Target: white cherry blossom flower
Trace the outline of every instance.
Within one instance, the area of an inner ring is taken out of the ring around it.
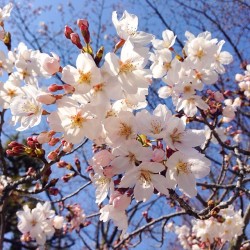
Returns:
[[[112,21],[116,29],[117,33],[121,39],[126,40],[129,38],[134,44],[140,46],[144,46],[150,43],[154,36],[150,34],[141,31],[137,31],[138,25],[138,18],[136,15],[132,14],[129,13],[125,10],[120,20],[119,21],[117,17],[117,13],[115,10],[112,14]]]
[[[187,154],[194,154],[198,152],[194,149],[194,147],[199,146],[205,142],[205,136],[202,130],[185,130],[185,124],[184,120],[174,116],[170,119],[169,119],[164,139],[166,143],[170,148],[174,150],[178,150]]]
[[[148,104],[146,99],[146,95],[148,95],[148,88],[138,88],[136,94],[128,94],[124,93],[124,98],[121,99],[114,102],[113,104],[113,108],[119,110],[127,111],[132,112],[135,110],[141,109],[145,108]]]
[[[123,188],[134,187],[134,196],[137,202],[141,201],[145,202],[151,197],[155,188],[159,192],[163,194],[169,195],[168,188],[172,188],[175,186],[175,182],[171,180],[168,176],[166,177],[159,173],[166,169],[161,163],[151,162],[143,162],[137,167],[130,170],[130,171],[126,172],[121,181],[119,187]]]
[[[131,94],[136,94],[139,87],[140,88],[145,88],[149,86],[151,75],[151,71],[148,69],[144,69],[147,63],[149,57],[148,48],[134,48],[134,47],[130,40],[127,40],[124,45],[121,51],[121,55],[120,59],[113,53],[108,53],[105,57],[105,62],[104,67],[106,72],[115,77],[115,81],[120,84],[122,88],[126,93]]]
[[[125,172],[137,166],[140,161],[145,161],[149,162],[153,156],[152,151],[151,149],[142,146],[141,143],[135,140],[129,140],[120,145],[120,146],[113,149],[112,154],[117,157],[115,158],[111,161],[110,165],[112,165],[115,169],[116,174],[120,174]]]
[[[197,107],[203,110],[205,110],[209,108],[208,104],[205,103],[200,96],[196,95],[192,95],[190,96],[184,96],[179,98],[177,103],[176,106],[177,111],[179,111],[183,109],[184,113],[189,117],[193,117],[197,112],[198,111]]]
[[[9,3],[2,8],[0,8],[0,22],[2,22],[7,19],[10,15],[11,12],[13,8],[13,4],[11,3]]]
[[[152,40],[152,45],[153,43],[154,48],[158,50],[166,48],[170,48],[174,45],[176,38],[176,37],[173,32],[174,31],[168,30],[164,30],[162,33],[163,40],[156,39]]]
[[[50,216],[54,216],[55,212],[52,210],[50,210],[50,203],[48,202],[43,203],[45,204],[38,203],[36,207],[31,210],[26,204],[23,208],[23,211],[19,211],[16,213],[19,220],[17,227],[23,234],[27,233],[40,245],[44,245],[46,241],[46,237],[50,237],[54,234],[55,230],[53,226],[53,218]]]
[[[96,188],[96,193],[95,191],[96,199],[96,203],[101,204],[102,202],[107,196],[110,190],[111,194],[114,190],[114,184],[112,179],[103,175],[104,174],[99,173],[95,173],[92,177],[91,175],[91,179],[93,183]]]
[[[154,110],[152,115],[146,110],[137,113],[136,116],[138,127],[138,129],[141,133],[154,138],[157,139],[163,138],[165,134],[168,121],[169,118],[173,116],[171,112],[165,105],[159,104]]]
[[[11,73],[13,69],[13,65],[11,61],[9,59],[2,50],[1,52],[0,50],[0,76],[2,76],[4,72]]]
[[[21,126],[17,128],[18,131],[22,131],[35,126],[39,124],[41,122],[41,118],[43,109],[42,108],[42,104],[40,103],[36,100],[36,96],[38,96],[40,92],[40,90],[35,87],[31,85],[28,85],[21,88],[23,93],[22,95],[19,95],[12,99],[10,106],[11,112],[13,116],[12,119],[15,126],[19,121],[21,124]]]
[[[176,152],[170,156],[166,164],[168,168],[167,175],[168,173],[171,179],[176,181],[178,186],[180,190],[190,197],[192,197],[196,196],[197,192],[196,187],[196,183],[195,179],[198,178],[202,178],[206,176],[210,171],[209,164],[210,166],[210,161],[201,154],[196,154],[191,156],[184,154],[181,152]]]
[[[232,56],[229,52],[225,51],[222,51],[221,53],[222,46],[224,45],[225,41],[223,40],[221,40],[217,45],[218,48],[216,53],[215,55],[215,59],[216,59],[214,63],[213,68],[220,74],[221,74],[225,73],[225,69],[223,65],[227,65],[231,63],[233,61],[233,57]]]
[[[68,65],[63,68],[62,75],[62,80],[67,83],[71,85],[75,88],[76,93],[83,94],[84,94],[90,91],[92,87],[102,82],[102,78],[100,70],[96,65],[92,57],[87,53],[83,53],[77,56],[76,65],[77,68],[71,67],[73,66]]]
[[[101,213],[100,217],[100,221],[106,222],[111,219],[114,223],[114,225],[118,227],[119,230],[122,230],[122,235],[125,233],[128,227],[128,221],[126,213],[124,210],[117,209],[112,205],[106,205],[100,209],[100,213]]]
[[[98,124],[97,120],[89,110],[87,105],[79,105],[76,101],[69,97],[64,97],[56,102],[58,108],[57,111],[52,112],[48,117],[48,121],[51,128],[53,130],[56,132],[63,132],[65,140],[74,144],[79,143],[86,137],[91,138],[89,139],[95,138],[97,132],[96,128]]]
[[[104,122],[104,128],[106,132],[107,139],[107,143],[113,146],[118,146],[128,140],[135,139],[137,135],[137,128],[134,115],[130,112],[126,111],[122,111],[115,117],[108,117]]]
[[[215,55],[217,51],[217,47],[216,42],[217,44],[217,39],[211,39],[211,33],[207,32],[200,33],[196,38],[195,36],[189,32],[186,32],[185,35],[188,39],[188,41],[186,44],[184,49],[187,55],[192,62],[196,65],[207,67],[211,66],[212,62],[213,64],[215,60],[214,54]]]
[[[8,81],[4,83],[0,83],[0,107],[2,107],[4,109],[8,109],[10,106],[10,104],[13,99],[14,98],[19,95],[23,95],[23,90],[22,92],[20,81],[12,81],[9,79]]]

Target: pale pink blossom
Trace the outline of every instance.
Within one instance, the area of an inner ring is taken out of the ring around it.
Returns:
[[[125,9],[125,11],[119,21],[117,17],[117,13],[115,10],[112,14],[112,21],[116,29],[118,35],[121,39],[126,40],[129,38],[135,45],[142,46],[147,45],[153,39],[153,35],[141,31],[137,31],[138,23],[138,18],[136,15],[128,13]]]
[[[2,22],[7,19],[10,15],[11,12],[13,8],[13,4],[11,3],[9,3],[2,8],[0,8],[0,22]]]
[[[176,37],[173,32],[174,31],[168,30],[164,30],[162,33],[163,40],[156,39],[152,40],[152,43],[155,49],[159,49],[158,50],[166,48],[170,48],[174,45],[176,38]]]
[[[125,173],[118,187],[126,188],[130,187],[134,187],[134,196],[137,202],[141,201],[145,202],[151,197],[154,191],[154,187],[159,192],[163,194],[169,195],[168,188],[172,188],[176,185],[174,181],[170,180],[168,176],[166,177],[160,174],[160,172],[164,171],[165,167],[163,164],[155,162],[142,162],[138,167],[134,168],[129,171]]]
[[[44,53],[42,53],[40,57],[41,62],[41,66],[45,72],[46,71],[49,75],[53,75],[59,71],[60,65],[60,60],[59,56],[52,52],[52,57]]]
[[[149,81],[151,77],[151,72],[149,69],[145,69],[149,56],[148,49],[146,48],[135,48],[129,39],[125,43],[121,51],[120,60],[117,55],[111,52],[106,55],[105,58],[104,70],[109,74],[116,78],[113,78],[117,83],[121,85],[122,89],[129,94],[136,94],[139,87],[140,88],[145,88],[149,86]]]
[[[196,183],[195,178],[202,178],[206,176],[210,171],[209,164],[210,166],[210,161],[201,154],[196,153],[195,155],[191,156],[184,154],[181,152],[176,152],[170,156],[166,164],[168,168],[167,174],[169,175],[172,180],[175,180],[180,190],[190,197],[196,196],[197,192],[196,187]]]
[[[76,65],[77,68],[71,67],[73,66],[68,65],[63,68],[62,75],[62,80],[66,83],[70,84],[71,85],[75,88],[76,93],[83,94],[89,92],[93,86],[102,82],[102,78],[100,70],[96,65],[92,57],[87,53],[83,53],[77,56]]]

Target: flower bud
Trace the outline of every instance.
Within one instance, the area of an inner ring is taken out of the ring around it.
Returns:
[[[64,182],[68,182],[73,176],[74,178],[74,173],[69,173],[65,175],[61,178]]]
[[[2,40],[3,42],[5,35],[5,31],[1,26],[0,29],[0,40]]]
[[[54,161],[57,159],[58,155],[59,154],[55,151],[51,151],[48,155],[49,156],[47,156],[49,160]]]
[[[54,103],[55,103],[56,99],[53,95],[46,93],[39,93],[41,94],[37,95],[36,100],[41,103],[44,104],[48,105]]]
[[[104,51],[104,47],[102,45],[97,52],[95,57],[94,60],[97,66],[98,65],[99,65],[100,62],[103,56]]]
[[[60,138],[51,138],[48,144],[51,146],[55,146],[60,140]]]
[[[126,40],[121,39],[115,46],[114,53],[120,48],[124,45],[125,41]]]
[[[58,195],[59,191],[58,188],[50,187],[48,190],[50,195],[54,195],[54,196]]]
[[[66,25],[64,30],[64,34],[67,39],[71,39],[70,36],[73,32],[73,30],[67,25]]]
[[[31,176],[36,174],[36,172],[34,168],[33,167],[29,167],[27,172],[24,174]]]
[[[89,44],[90,42],[90,35],[89,31],[88,26],[87,26],[83,24],[80,26],[80,30],[86,44]]]
[[[72,148],[73,148],[73,144],[65,141],[62,141],[63,146],[62,150],[67,153],[71,152]]]
[[[10,52],[11,49],[11,34],[8,32],[6,32],[3,40],[4,43]]]
[[[79,28],[83,25],[87,26],[88,28],[89,26],[89,24],[87,20],[83,19],[78,19],[77,22],[77,24]]]
[[[70,36],[71,42],[76,45],[79,49],[82,49],[83,46],[82,46],[79,35],[76,33],[71,33]]]
[[[53,220],[53,225],[55,229],[61,229],[63,227],[64,217],[62,216],[58,216],[56,215]]]
[[[80,162],[78,158],[75,159],[75,164],[77,168],[77,169],[80,173],[81,169],[81,165]]]
[[[55,92],[59,90],[62,90],[64,87],[60,85],[54,84],[52,84],[48,87],[48,91],[53,92]]]

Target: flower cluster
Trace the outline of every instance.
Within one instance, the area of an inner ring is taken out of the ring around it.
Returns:
[[[55,216],[55,211],[51,210],[51,206],[49,202],[45,202],[44,204],[38,203],[35,208],[31,209],[25,204],[22,211],[17,211],[17,216],[19,220],[17,228],[23,233],[22,240],[27,242],[35,239],[39,245],[44,245],[46,241],[46,237],[50,237],[54,235],[55,229],[61,229],[63,226],[63,222],[64,218],[61,216]]]
[[[242,92],[244,92],[244,94],[248,100],[250,97],[250,65],[247,65],[246,67],[246,71],[243,73],[245,73],[244,75],[240,74],[236,74],[235,78],[238,83],[239,81],[239,87]]]
[[[209,249],[212,244],[219,246],[223,246],[226,242],[230,242],[232,240],[236,237],[242,234],[243,230],[244,222],[241,216],[241,210],[235,212],[232,205],[226,209],[222,209],[216,217],[216,218],[212,217],[207,220],[192,220],[192,228],[185,226],[187,225],[180,226],[176,226],[170,223],[167,227],[167,231],[174,231],[178,236],[179,241],[183,248],[188,250]]]

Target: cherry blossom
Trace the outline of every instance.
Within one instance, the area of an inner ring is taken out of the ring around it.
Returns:
[[[125,10],[120,20],[119,21],[117,17],[117,13],[115,10],[112,14],[112,20],[117,32],[117,33],[121,39],[126,40],[129,38],[135,44],[139,44],[139,46],[143,46],[149,43],[153,39],[153,35],[141,31],[137,31],[138,25],[138,18],[136,15],[132,14],[129,13]]]
[[[102,79],[100,70],[96,65],[93,59],[89,54],[85,53],[84,54],[80,54],[77,58],[76,63],[76,67],[78,68],[71,67],[73,66],[68,65],[63,68],[62,75],[62,80],[67,83],[72,85],[77,93],[84,94],[90,91],[92,87],[97,84],[101,83]]]
[[[169,174],[170,178],[176,181],[180,190],[190,197],[194,197],[197,194],[195,178],[202,178],[206,176],[210,171],[209,164],[210,166],[210,161],[201,154],[198,154],[198,153],[193,156],[189,156],[180,152],[175,152],[174,154],[169,157],[166,164],[168,168],[168,172],[167,173]]]
[[[159,174],[160,172],[165,170],[164,165],[154,162],[143,162],[137,167],[130,170],[126,172],[121,181],[119,187],[134,187],[134,196],[137,202],[141,201],[145,202],[151,197],[155,188],[159,192],[163,194],[169,195],[168,188],[174,188],[175,182]]]

